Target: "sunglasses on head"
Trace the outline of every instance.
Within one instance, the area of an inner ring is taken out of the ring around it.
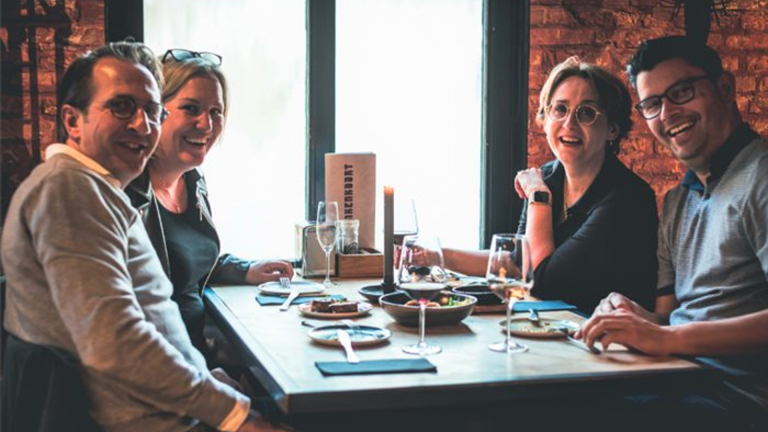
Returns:
[[[220,55],[210,52],[199,52],[183,49],[170,49],[163,55],[162,62],[164,63],[172,59],[176,61],[183,61],[195,58],[200,58],[216,66],[220,66],[222,63],[222,58]]]

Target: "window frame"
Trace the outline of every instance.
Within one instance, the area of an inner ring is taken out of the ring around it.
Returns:
[[[481,203],[480,248],[488,247],[493,233],[515,232],[523,203],[513,192],[514,173],[527,167],[528,139],[528,77],[530,10],[530,1],[484,0],[483,93],[481,155]],[[315,220],[317,202],[324,200],[325,185],[324,154],[335,152],[335,26],[336,0],[306,0],[307,14],[307,121],[306,141],[307,161],[305,172],[306,191],[305,202],[307,220]],[[143,0],[105,0],[105,38],[106,42],[123,40],[129,36],[143,42]]]

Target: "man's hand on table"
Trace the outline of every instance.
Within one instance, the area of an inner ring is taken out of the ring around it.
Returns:
[[[591,348],[598,340],[606,351],[610,345],[616,343],[647,354],[657,356],[665,356],[674,353],[674,331],[672,327],[659,325],[630,310],[622,308],[603,313],[595,313],[573,337],[582,339]]]

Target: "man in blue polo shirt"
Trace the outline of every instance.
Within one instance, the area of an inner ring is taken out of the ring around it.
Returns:
[[[693,356],[725,372],[726,381],[722,391],[715,395],[712,406],[738,415],[752,425],[763,422],[768,411],[768,145],[741,118],[735,99],[735,81],[733,75],[723,70],[720,58],[714,50],[680,35],[651,40],[642,43],[628,65],[628,76],[640,99],[636,107],[652,132],[688,169],[682,183],[665,194],[659,233],[659,276],[655,312],[647,311],[622,295],[614,294],[603,300],[578,335],[590,346],[599,340],[605,347],[615,342],[651,355],[680,355]]]

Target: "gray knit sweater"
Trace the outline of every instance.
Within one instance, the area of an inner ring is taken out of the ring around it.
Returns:
[[[192,347],[176,304],[171,300],[172,286],[164,273],[139,216],[123,192],[98,174],[67,155],[59,154],[37,167],[14,195],[2,234],[2,263],[7,279],[7,302],[4,325],[13,334],[27,342],[61,347],[80,359],[94,419],[107,431],[185,431],[195,425],[198,419],[212,426],[219,425],[233,408],[239,396],[234,390],[212,378],[201,354]]]

